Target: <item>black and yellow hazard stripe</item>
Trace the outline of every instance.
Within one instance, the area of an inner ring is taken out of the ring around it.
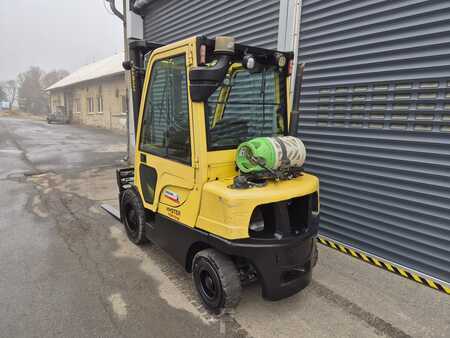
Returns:
[[[345,246],[339,243],[334,242],[328,239],[319,236],[318,240],[319,243],[365,262],[413,281],[420,284],[445,293],[450,295],[450,287],[442,284],[436,281],[419,275],[415,273],[394,265],[392,263],[384,262],[378,258],[372,257],[367,254]]]

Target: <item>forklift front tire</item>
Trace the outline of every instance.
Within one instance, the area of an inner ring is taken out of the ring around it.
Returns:
[[[141,245],[146,243],[148,241],[145,235],[145,210],[141,201],[141,199],[138,193],[135,189],[131,188],[123,191],[121,198],[121,203],[122,221],[125,227],[126,233],[130,241],[137,245]]]
[[[206,249],[197,253],[193,260],[193,267],[192,271],[194,284],[206,308],[216,314],[220,314],[226,309],[236,307],[240,301],[241,295],[241,285],[238,271],[231,258],[213,249]]]

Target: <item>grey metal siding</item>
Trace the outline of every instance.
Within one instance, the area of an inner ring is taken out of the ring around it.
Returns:
[[[162,43],[166,43],[196,35],[205,35],[212,37],[223,35],[234,36],[238,42],[269,48],[276,48],[277,44],[280,0],[206,0],[202,1],[184,0],[158,0],[149,6],[144,17],[144,38]]]
[[[238,42],[260,47],[277,48],[280,0],[249,0],[200,1],[184,0],[180,1],[170,0],[156,0],[148,7],[144,16],[144,38],[155,42],[168,43],[196,35],[205,35],[211,37],[222,35],[229,35],[235,37]],[[235,105],[235,112],[240,110],[244,112],[250,107],[242,105],[239,110]],[[274,88],[270,88],[271,81],[268,83],[267,94],[269,98]],[[249,80],[247,88],[240,88],[248,92],[251,88],[251,81]],[[263,126],[263,122],[255,121],[251,126],[259,125]],[[233,113],[228,113],[228,118]]]
[[[303,0],[298,62],[306,62],[299,134],[306,144],[309,153],[305,170],[318,174],[321,180],[321,234],[448,282],[450,282],[450,1],[440,0],[423,1],[413,0],[384,1],[378,0],[346,1],[340,0]]]

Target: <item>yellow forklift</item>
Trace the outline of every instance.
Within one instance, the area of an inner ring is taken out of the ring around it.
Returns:
[[[319,220],[319,180],[301,169],[307,153],[302,143],[296,136],[298,107],[291,113],[289,85],[293,67],[293,54],[238,44],[230,37],[193,37],[166,46],[137,39],[130,43],[130,60],[124,62],[124,68],[131,71],[136,127],[136,147],[134,168],[117,169],[121,221],[130,240],[137,245],[150,241],[161,247],[192,273],[195,286],[205,307],[216,313],[239,304],[242,286],[257,280],[261,282],[263,298],[277,300],[295,294],[309,284],[313,267],[317,260],[316,238]],[[299,67],[297,74],[300,81],[302,71]],[[299,89],[293,102],[298,103]]]

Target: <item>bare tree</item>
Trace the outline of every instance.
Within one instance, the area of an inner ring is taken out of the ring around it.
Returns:
[[[8,80],[2,84],[2,88],[5,95],[6,102],[7,100],[9,104],[9,110],[11,110],[16,100],[17,90],[17,84],[15,80]]]
[[[41,68],[34,66],[29,68],[26,72],[19,74],[18,79],[18,88],[19,106],[23,111],[36,114],[42,114],[48,112],[48,95],[44,90],[69,74],[66,70],[55,70],[45,73]]]
[[[6,94],[3,88],[4,85],[2,84],[0,84],[0,101],[5,101],[7,99]]]
[[[44,75],[42,78],[42,84],[44,89],[48,88],[49,87],[55,83],[69,75],[69,72],[65,70],[52,70]]]
[[[26,112],[37,114],[47,113],[47,101],[46,97],[42,83],[42,79],[45,73],[42,69],[36,66],[31,67],[25,72],[18,75],[18,100],[20,109]]]

